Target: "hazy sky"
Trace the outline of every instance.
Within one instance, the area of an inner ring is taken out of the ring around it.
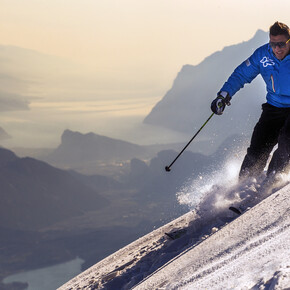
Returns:
[[[107,76],[133,72],[137,77],[148,78],[153,75],[162,79],[162,75],[168,83],[173,80],[167,80],[168,75],[173,77],[183,64],[193,64],[197,63],[214,51],[221,49],[225,46],[247,40],[253,36],[257,29],[268,30],[269,25],[278,19],[289,23],[290,2],[286,0],[246,0],[242,1],[228,0],[206,0],[200,1],[186,0],[50,0],[0,0],[0,43],[14,45],[68,58],[91,65],[97,69],[99,73]]]
[[[277,20],[290,24],[290,0],[245,0],[241,1],[231,0],[205,0],[201,1],[187,0],[0,0],[0,45],[11,45],[35,50],[47,54],[58,56],[83,65],[86,69],[83,79],[74,83],[78,91],[91,96],[90,100],[97,104],[106,101],[106,110],[111,108],[115,115],[119,104],[115,102],[110,108],[110,100],[131,99],[131,104],[120,104],[120,114],[123,116],[131,112],[123,110],[126,106],[139,115],[146,115],[156,102],[162,98],[171,85],[178,72],[184,64],[196,64],[212,53],[226,46],[250,40],[258,29],[267,31],[270,25]],[[32,103],[30,107],[33,112],[20,117],[10,115],[10,124],[7,115],[5,120],[16,133],[16,123],[33,124],[33,118],[37,118],[38,124],[33,127],[41,127],[39,118],[40,110],[45,110],[44,104]],[[61,90],[59,85],[39,94],[48,97],[50,93],[54,109],[56,100],[51,94],[64,96],[65,89]],[[93,110],[91,106],[78,104],[79,111]],[[67,119],[59,130],[75,126]],[[81,102],[80,95],[75,92],[74,102]],[[67,117],[76,119],[71,115],[75,108],[65,108],[71,113]],[[45,118],[46,125],[51,123]]]

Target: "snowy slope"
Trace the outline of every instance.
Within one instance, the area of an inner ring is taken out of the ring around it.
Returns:
[[[284,289],[290,286],[290,204],[289,200],[290,186],[288,186],[262,202],[194,248],[181,255],[162,269],[145,281],[139,285],[136,289],[177,289],[249,289],[263,285],[268,284],[276,285],[278,289]]]
[[[211,197],[204,201],[207,207],[203,207],[203,212],[193,211],[141,238],[103,260],[59,288],[60,290],[71,289],[175,289],[264,289],[263,287],[271,287],[269,289],[287,289],[290,285],[290,204],[289,200],[290,190],[290,184],[274,193],[255,206],[258,199],[248,201],[253,207],[239,217],[227,210],[227,202],[224,207],[213,206],[213,200],[219,200]],[[179,228],[184,228],[188,231],[178,239],[174,240],[169,239],[163,234]],[[210,213],[204,214],[210,204],[215,209]],[[245,191],[239,188],[239,192],[245,194]],[[256,191],[251,191],[252,197]],[[230,193],[236,193],[232,189]]]

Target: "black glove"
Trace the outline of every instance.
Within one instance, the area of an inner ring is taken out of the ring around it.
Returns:
[[[222,115],[226,105],[228,106],[232,104],[230,102],[231,98],[230,95],[226,92],[220,92],[217,94],[217,98],[213,100],[211,104],[211,108],[212,112],[213,112],[218,115]]]

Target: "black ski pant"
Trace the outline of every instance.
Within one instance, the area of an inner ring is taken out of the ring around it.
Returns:
[[[278,148],[274,152],[267,171],[267,176],[280,172],[283,172],[289,164],[290,158],[290,108],[278,108],[266,103],[262,105],[262,113],[260,118],[254,129],[251,140],[250,146],[247,150],[247,153],[242,164],[239,176],[241,179],[248,176],[256,177],[260,175],[266,166],[269,156],[275,145],[278,144]]]

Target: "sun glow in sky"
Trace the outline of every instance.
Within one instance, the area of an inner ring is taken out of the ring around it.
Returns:
[[[118,100],[130,99],[131,103],[127,106],[129,115],[134,113],[139,116],[148,114],[153,106],[159,101],[170,88],[176,75],[185,64],[197,64],[209,55],[227,46],[249,40],[259,28],[265,31],[277,20],[289,24],[290,1],[286,0],[246,0],[242,1],[228,0],[205,0],[201,1],[185,0],[34,0],[0,0],[0,45],[9,45],[34,50],[41,53],[59,57],[82,67],[78,75],[59,81],[53,80],[49,85],[30,88],[29,94],[35,98],[30,99],[31,111],[40,109],[39,102],[43,102],[41,109],[46,105],[47,111],[54,102],[72,101],[79,106],[78,111],[94,111],[96,103],[106,101],[107,110],[111,100],[114,101],[108,111],[116,113],[118,106]],[[8,117],[6,113],[0,120],[0,126],[5,127],[4,118],[9,128]],[[126,107],[123,102],[120,106],[120,115],[124,116]],[[85,104],[78,103],[89,100],[95,104],[90,108]],[[61,130],[70,125],[72,121],[66,120],[61,126]],[[71,103],[66,110],[71,112],[76,110]],[[30,114],[26,112],[23,121],[27,123]],[[64,110],[60,102],[57,110]],[[140,103],[144,101],[142,111]],[[99,111],[104,107],[101,103]],[[19,115],[13,119],[21,119]],[[87,129],[94,130],[93,126]]]

